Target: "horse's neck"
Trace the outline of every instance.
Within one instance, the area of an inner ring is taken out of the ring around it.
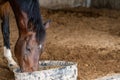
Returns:
[[[9,0],[11,6],[15,15],[15,17],[19,18],[19,16],[21,13],[20,7],[18,3],[17,4],[17,0]]]
[[[39,4],[38,0],[9,0],[15,15],[18,26],[19,28],[19,23],[22,16],[25,20],[26,19],[25,15],[27,15],[28,21],[29,23],[29,20],[32,20],[33,24],[37,25],[42,26],[42,22],[40,13]]]
[[[13,10],[17,24],[19,31],[20,32],[22,32],[26,30],[27,28],[28,21],[29,17],[28,19],[28,14],[25,12],[24,11],[21,7],[22,7],[22,2],[24,3],[23,1],[20,0],[21,2],[20,4],[17,0],[9,0],[11,6]]]
[[[0,3],[5,2],[5,0],[0,0]]]
[[[38,0],[9,0],[12,8],[15,15],[16,20],[18,27],[19,31],[19,35],[24,31],[25,33],[25,29],[27,32],[28,27],[28,23],[31,22],[32,22],[33,26],[34,24],[34,29],[37,33],[35,34],[39,37],[43,35],[39,35],[40,32],[44,32],[44,26],[43,28],[40,12]]]

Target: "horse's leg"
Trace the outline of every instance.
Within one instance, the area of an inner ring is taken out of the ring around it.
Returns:
[[[7,59],[8,63],[8,67],[12,70],[16,68],[17,66],[18,68],[18,66],[14,60],[12,56],[12,54],[10,49],[10,45],[9,38],[10,40],[9,36],[10,32],[9,31],[9,7],[8,3],[6,3],[2,6],[1,10],[2,14],[1,15],[2,22],[1,27],[2,25],[2,31],[4,42],[4,57]]]

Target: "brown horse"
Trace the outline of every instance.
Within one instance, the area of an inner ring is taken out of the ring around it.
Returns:
[[[15,17],[17,24],[19,32],[19,37],[17,41],[15,46],[15,50],[14,52],[17,59],[19,65],[22,72],[29,72],[38,70],[39,56],[42,52],[43,46],[44,46],[44,42],[46,34],[46,28],[49,27],[49,21],[48,21],[44,24],[42,24],[42,22],[40,12],[39,4],[38,0],[0,0],[0,16],[2,20],[2,25],[1,23],[2,29],[2,30],[4,41],[4,55],[6,58],[7,59],[9,68],[13,70],[14,69],[18,68],[18,66],[17,64],[12,57],[11,51],[10,51],[9,34],[9,7],[11,6],[15,15]],[[10,2],[10,6],[9,4]]]

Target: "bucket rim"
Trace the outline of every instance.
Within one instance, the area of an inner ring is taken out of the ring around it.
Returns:
[[[47,63],[50,63],[51,62],[52,63],[60,64],[61,67],[60,68],[58,67],[58,68],[51,68],[51,69],[47,69],[47,70],[38,70],[38,71],[33,71],[33,72],[17,72],[17,69],[14,69],[13,72],[15,75],[23,75],[23,74],[35,74],[35,73],[39,73],[39,72],[46,72],[52,70],[62,69],[62,68],[70,67],[70,66],[77,66],[77,63],[76,62],[71,62],[71,61],[59,61],[59,60],[41,60],[39,61],[39,67],[44,65],[42,63],[48,64]],[[62,65],[64,63],[65,65]],[[52,64],[51,65],[52,66]],[[61,63],[61,64],[60,63]],[[55,65],[55,64],[54,64]]]

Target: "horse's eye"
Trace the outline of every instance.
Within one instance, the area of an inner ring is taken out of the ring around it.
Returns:
[[[26,50],[30,52],[31,51],[30,46],[29,48],[27,45]]]

